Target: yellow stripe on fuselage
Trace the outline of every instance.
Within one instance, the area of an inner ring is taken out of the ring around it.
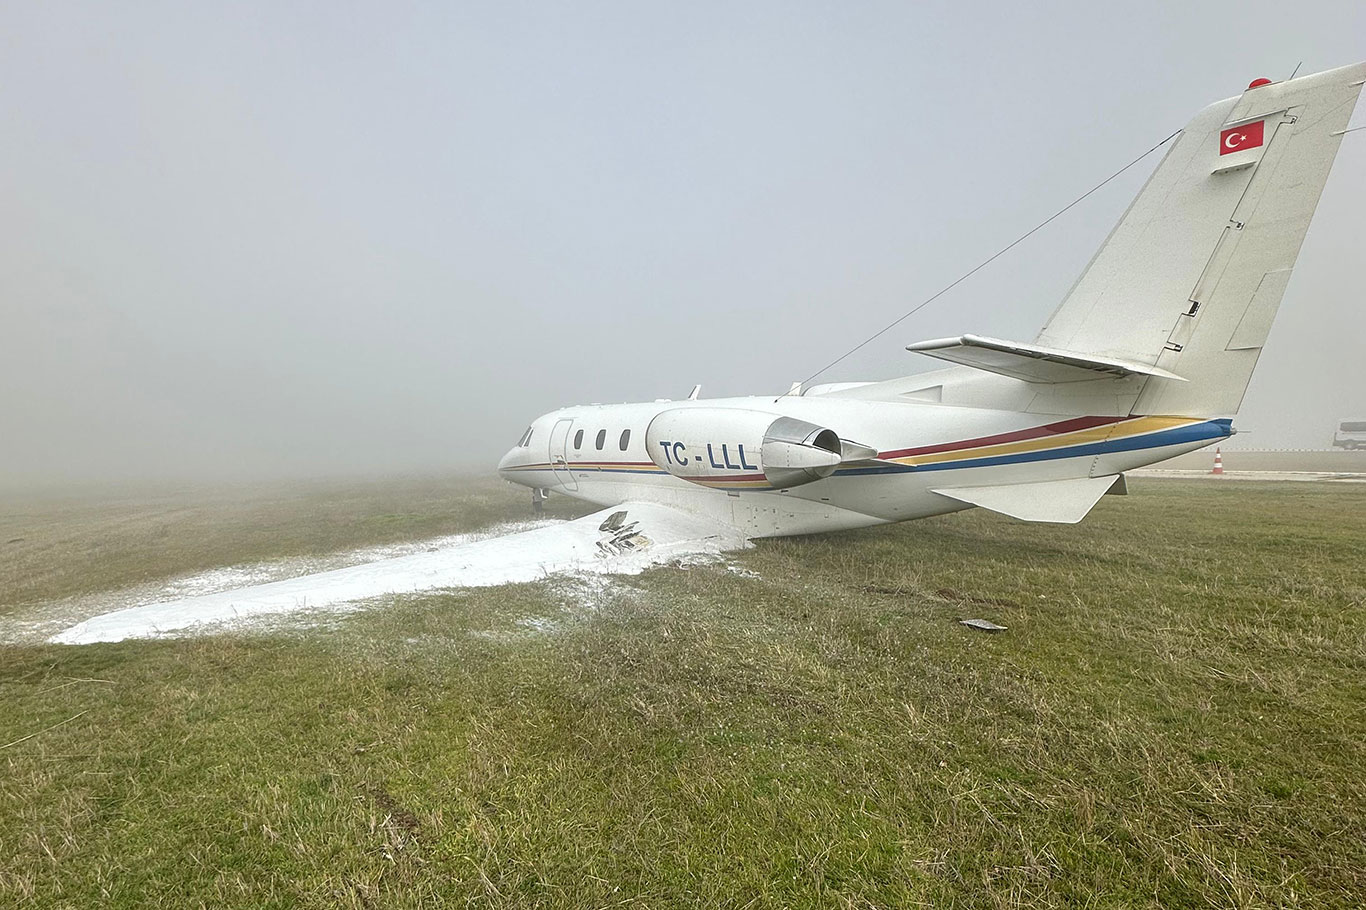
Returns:
[[[897,463],[911,465],[933,464],[972,458],[983,458],[1039,451],[1048,449],[1096,443],[1159,431],[1199,422],[1201,418],[1169,417],[1140,417],[1063,434],[994,445],[903,457],[892,460]]]

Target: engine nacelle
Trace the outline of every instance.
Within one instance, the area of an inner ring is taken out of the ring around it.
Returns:
[[[843,460],[841,439],[834,431],[798,419],[738,408],[687,407],[663,411],[654,418],[646,430],[647,451],[653,462],[673,475],[701,485],[728,490],[754,489],[765,490],[783,489],[819,480],[832,474]]]

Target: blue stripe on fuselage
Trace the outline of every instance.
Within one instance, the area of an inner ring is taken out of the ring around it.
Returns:
[[[921,472],[992,466],[1090,456],[1220,439],[1232,435],[1231,419],[1218,419],[1120,439],[1053,449],[918,465],[890,464],[873,467],[838,470],[835,476],[856,476],[885,473]]]

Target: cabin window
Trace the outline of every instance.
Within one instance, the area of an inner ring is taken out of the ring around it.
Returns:
[[[520,439],[518,443],[518,447],[527,447],[530,442],[533,430],[533,427],[529,426]]]
[[[577,450],[582,449],[582,444],[584,433],[585,432],[581,429],[575,433],[573,446]]]
[[[622,452],[626,451],[628,447],[630,439],[630,429],[626,429],[622,433],[619,440],[619,447]]]
[[[606,431],[604,428],[597,433],[595,444],[597,450],[602,450],[604,447],[606,436]]]

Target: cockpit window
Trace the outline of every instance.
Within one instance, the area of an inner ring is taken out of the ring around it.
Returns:
[[[598,431],[595,442],[596,449],[602,450],[604,446],[606,437],[606,430],[604,429]]]
[[[530,443],[533,431],[533,427],[529,426],[520,439],[518,443],[518,447],[527,447]]]

